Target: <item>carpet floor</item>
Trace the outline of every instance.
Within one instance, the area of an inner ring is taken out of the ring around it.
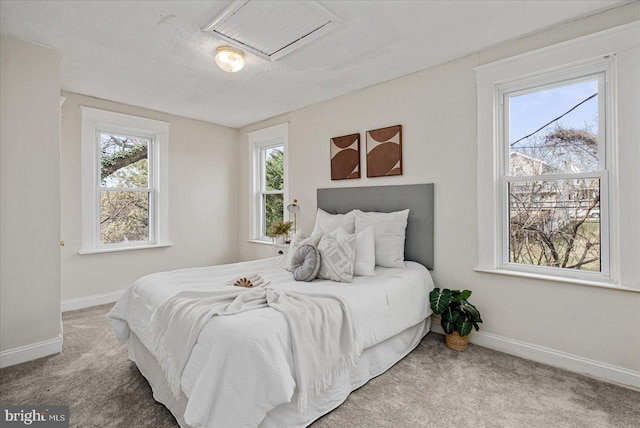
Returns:
[[[347,427],[528,427],[640,427],[640,391],[631,390],[470,344],[466,352],[460,353],[447,349],[442,336],[430,333],[413,352],[385,373],[351,394],[342,406],[313,423],[312,428]],[[69,405],[71,427],[148,427],[159,428],[177,427],[176,421],[166,408],[153,400],[151,389],[134,364],[127,359],[126,346],[119,345],[105,317],[112,304],[63,313],[64,344],[62,353],[0,370],[0,405]]]

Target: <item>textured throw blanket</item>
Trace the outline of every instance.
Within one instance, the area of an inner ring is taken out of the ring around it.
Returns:
[[[151,323],[153,334],[151,351],[159,362],[170,387],[175,397],[179,397],[181,376],[200,332],[207,322],[214,316],[226,316],[256,309],[270,307],[282,313],[288,324],[291,337],[293,359],[295,366],[296,382],[302,410],[307,407],[310,397],[328,387],[334,379],[354,364],[362,350],[355,338],[351,313],[346,302],[336,296],[309,296],[288,291],[268,289],[243,289],[234,287],[230,289],[220,289],[205,291],[182,291],[163,302],[152,314]]]

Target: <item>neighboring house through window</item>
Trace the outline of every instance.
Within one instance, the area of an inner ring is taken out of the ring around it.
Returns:
[[[266,232],[273,223],[284,219],[284,209],[286,205],[288,191],[287,180],[287,155],[288,125],[287,123],[249,133],[248,136],[251,153],[251,212],[251,239],[261,241],[271,241]]]
[[[614,32],[600,38],[596,36],[569,42],[477,68],[478,106],[478,168],[479,270],[520,273],[601,283],[616,284],[619,278],[618,225],[611,214],[618,210],[617,125],[617,63],[615,49],[629,45],[624,36],[616,36]]]
[[[168,212],[167,187],[168,123],[144,118],[85,107],[81,107],[82,115],[82,252],[86,253],[168,245]]]

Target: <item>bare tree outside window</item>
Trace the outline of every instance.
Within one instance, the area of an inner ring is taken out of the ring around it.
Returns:
[[[150,200],[149,177],[149,164],[148,153],[151,140],[147,138],[119,135],[113,133],[99,132],[100,162],[100,240],[102,244],[108,244],[149,240],[149,206]]]
[[[599,124],[598,79],[508,97],[510,141],[508,165],[509,243],[509,262],[521,264],[593,271],[601,271],[600,189],[601,181],[595,172],[600,171],[602,160],[599,152],[598,129]]]

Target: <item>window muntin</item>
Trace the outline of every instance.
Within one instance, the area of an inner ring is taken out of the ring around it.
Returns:
[[[607,204],[602,203],[608,193],[606,167],[606,136],[605,73],[601,72],[567,80],[555,81],[551,78],[543,84],[521,88],[513,86],[502,92],[503,106],[503,131],[501,141],[505,156],[502,168],[502,244],[502,267],[531,271],[551,269],[556,276],[577,271],[608,275],[608,263]]]
[[[149,227],[150,219],[150,208],[153,204],[154,195],[150,186],[150,178],[153,174],[153,163],[148,161],[153,148],[153,142],[152,138],[125,135],[101,130],[97,132],[97,139],[99,158],[96,170],[99,172],[98,187],[100,205],[99,210],[99,246],[129,242],[147,242],[155,240]]]

